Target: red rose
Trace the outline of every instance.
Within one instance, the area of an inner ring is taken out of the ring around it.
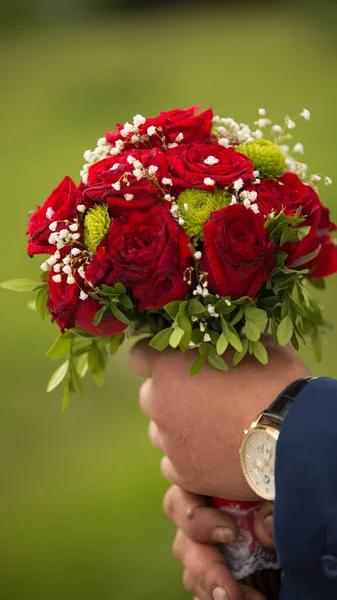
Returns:
[[[212,213],[209,219],[203,228],[204,232],[204,248],[202,262],[202,267],[208,274],[207,278],[210,290],[223,296],[229,296],[235,299],[245,296],[255,296],[265,281],[267,281],[275,265],[275,258],[271,242],[268,241],[268,233],[264,225],[264,217],[240,205],[233,205]]]
[[[184,278],[185,269],[192,264],[191,251],[189,247],[190,241],[186,233],[171,216],[167,205],[162,204],[146,213],[135,212],[126,214],[112,222],[107,236],[97,249],[97,254],[86,271],[86,278],[94,284],[102,282],[102,276],[107,284],[122,282],[131,292],[138,303],[138,307],[140,311],[160,309],[168,302],[182,299],[190,289]]]
[[[49,244],[48,239],[50,235],[49,225],[54,221],[59,221],[62,229],[62,221],[67,220],[72,221],[76,213],[76,185],[70,177],[65,177],[56,189],[51,194],[42,207],[38,207],[29,220],[27,228],[27,233],[29,236],[27,251],[30,256],[41,253],[53,254],[55,250],[55,246]]]
[[[168,169],[164,154],[158,149],[152,150],[134,150],[129,153],[119,156],[106,158],[92,165],[88,173],[88,181],[84,195],[84,202],[88,207],[87,197],[93,203],[105,202],[109,203],[109,212],[114,219],[131,210],[147,210],[162,201],[158,193],[158,187],[147,178],[134,175],[135,167],[127,161],[129,156],[142,163],[146,169],[152,166],[154,172],[153,177],[160,182],[163,178],[168,177]]]
[[[167,112],[163,112],[157,117],[145,119],[145,123],[139,124],[137,134],[148,138],[145,143],[140,142],[138,147],[148,147],[150,142],[151,147],[162,147],[163,143],[162,136],[166,145],[175,143],[176,139],[179,134],[183,135],[182,141],[179,137],[179,142],[190,143],[194,142],[201,143],[209,141],[211,134],[212,118],[213,114],[210,108],[198,115],[196,112],[199,107],[195,106],[185,110],[177,109]],[[117,125],[118,131],[105,133],[105,137],[108,142],[114,145],[117,140],[123,140],[125,149],[133,148],[134,144],[130,142],[131,138],[136,132],[131,130],[127,135],[121,135],[124,125]],[[150,127],[155,127],[157,132],[149,135],[148,131]]]
[[[254,168],[253,165],[247,157],[231,148],[225,148],[215,143],[208,144],[192,144],[171,149],[166,154],[168,163],[171,167],[173,184],[175,187],[196,188],[208,190],[213,188],[217,185],[224,188],[233,184],[237,179],[241,178],[245,181],[250,179],[254,179],[253,172]]]
[[[68,275],[63,272],[64,263],[59,262],[55,264],[61,265],[56,272],[54,267],[49,274],[48,289],[49,295],[48,304],[48,308],[53,318],[61,330],[69,329],[76,326],[98,336],[111,336],[124,330],[126,326],[113,317],[104,318],[97,327],[93,325],[94,316],[101,306],[96,300],[89,296],[84,300],[81,299],[80,294],[81,290],[87,294],[88,289],[78,272],[78,268],[80,264],[74,265],[73,271],[74,283],[67,283]],[[70,248],[64,249],[63,258]]]
[[[284,208],[286,215],[293,215],[301,206],[301,216],[306,217],[301,226],[311,226],[309,234],[300,242],[289,243],[284,245],[282,249],[289,255],[288,265],[294,268],[307,268],[312,269],[312,277],[324,277],[320,274],[326,271],[326,275],[335,272],[335,248],[328,233],[337,230],[336,225],[331,222],[329,216],[329,210],[323,206],[318,195],[315,190],[302,182],[294,173],[287,173],[278,181],[261,180],[260,184],[254,187],[258,194],[257,203],[261,213],[267,215],[274,209],[278,213]],[[306,256],[309,258],[315,252],[322,248],[316,258],[310,261],[302,261]]]

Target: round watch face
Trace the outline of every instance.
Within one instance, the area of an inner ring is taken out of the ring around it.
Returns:
[[[250,486],[256,494],[264,499],[271,501],[275,500],[275,472],[274,474],[275,462],[276,445],[279,435],[279,431],[270,427],[258,426],[246,433],[241,449],[240,454],[241,466],[245,477]]]

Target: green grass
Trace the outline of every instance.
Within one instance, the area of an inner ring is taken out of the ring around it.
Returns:
[[[103,132],[139,112],[148,116],[176,106],[186,107],[196,103],[242,120],[253,120],[261,105],[278,121],[285,113],[296,114],[305,106],[313,111],[312,123],[302,125],[298,138],[307,148],[306,157],[314,172],[325,172],[337,180],[336,161],[337,118],[335,110],[337,58],[332,54],[323,34],[295,15],[273,12],[257,17],[253,12],[202,11],[191,17],[190,13],[157,13],[152,16],[121,17],[85,23],[61,23],[13,31],[2,39],[0,112],[3,118],[1,168],[1,279],[24,276],[35,277],[41,261],[25,257],[25,229],[28,211],[43,201],[66,173],[77,179],[84,150],[93,146]],[[128,371],[125,351],[112,361],[103,391],[89,385],[85,399],[75,397],[67,413],[61,414],[58,393],[46,396],[45,385],[54,365],[43,354],[55,336],[55,328],[40,321],[26,306],[27,297],[3,291],[0,295],[1,319],[1,406],[0,439],[1,472],[0,597],[6,600],[114,600],[118,598],[129,600],[182,600],[189,596],[182,590],[180,570],[169,549],[175,531],[162,514],[161,499],[167,484],[159,476],[159,456],[146,439],[147,421],[137,406],[138,378]],[[336,375],[335,360],[337,332],[329,333],[323,364],[317,365],[308,350],[304,354],[316,374]],[[335,324],[336,277],[321,296],[328,319]],[[337,219],[335,186],[322,191],[322,198]]]

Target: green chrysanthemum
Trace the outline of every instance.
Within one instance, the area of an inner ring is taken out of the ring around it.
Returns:
[[[177,201],[179,208],[180,215],[184,222],[183,226],[189,236],[199,239],[203,239],[203,225],[209,218],[211,213],[224,207],[230,203],[230,196],[223,190],[216,190],[214,193],[198,189],[189,189],[179,194]]]
[[[259,172],[261,177],[268,179],[276,179],[282,176],[287,170],[285,157],[280,148],[271,142],[263,139],[258,139],[253,142],[248,144],[243,144],[237,147],[236,150],[246,155],[250,159],[254,166]]]
[[[98,245],[106,235],[112,221],[108,212],[108,204],[96,204],[86,212],[84,223],[84,241],[86,246],[90,252],[94,253]]]

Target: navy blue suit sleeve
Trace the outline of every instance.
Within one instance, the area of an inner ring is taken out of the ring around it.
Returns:
[[[337,381],[329,378],[318,378],[309,383],[297,397],[283,425],[277,447],[275,471],[276,487],[275,518],[275,533],[277,550],[280,564],[285,570],[280,600],[337,600]]]

